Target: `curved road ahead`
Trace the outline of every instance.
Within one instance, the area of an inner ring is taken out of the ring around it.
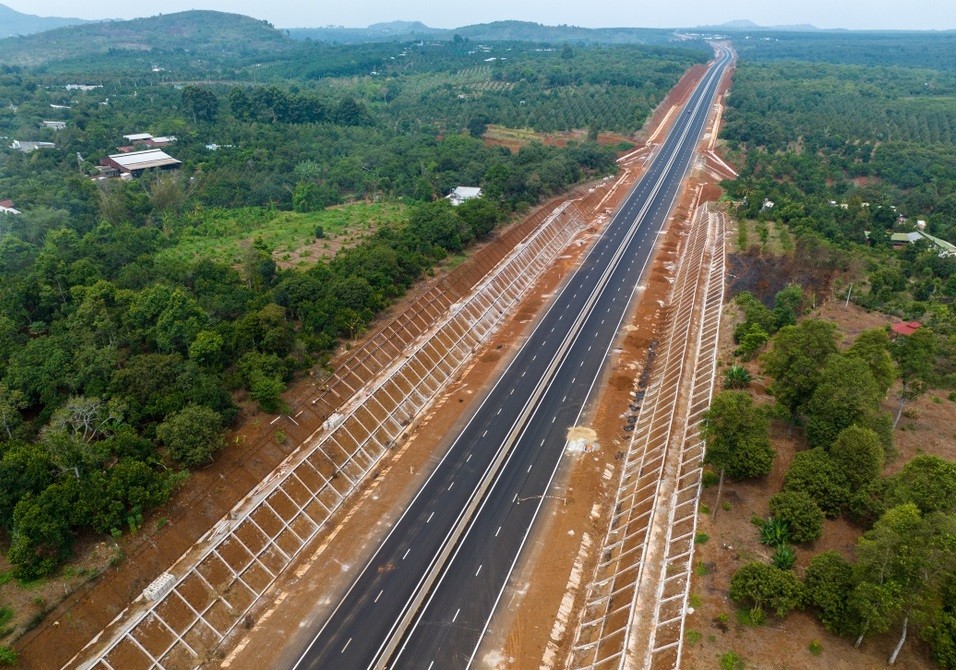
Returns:
[[[576,423],[603,366],[688,170],[729,55],[722,50],[691,97],[655,159],[582,264],[556,298],[500,378],[294,666],[294,670],[364,670],[377,667],[446,670],[468,667],[534,522],[564,451],[567,429]]]

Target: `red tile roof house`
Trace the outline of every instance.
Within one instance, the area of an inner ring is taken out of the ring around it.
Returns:
[[[921,323],[917,321],[910,321],[908,322],[903,322],[892,324],[891,328],[892,332],[901,335],[908,336],[913,334],[921,327]]]

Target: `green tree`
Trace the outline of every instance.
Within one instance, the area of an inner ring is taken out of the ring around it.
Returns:
[[[69,556],[73,545],[72,522],[78,508],[78,486],[75,479],[67,478],[61,483],[51,485],[37,495],[27,494],[17,504],[14,510],[10,546],[7,557],[14,566],[14,575],[20,579],[31,580],[48,575],[64,560]]]
[[[790,284],[775,294],[773,314],[777,329],[787,326],[796,324],[797,318],[801,313],[801,308],[804,298],[803,288],[797,284]]]
[[[13,521],[13,512],[18,502],[29,494],[37,495],[54,481],[56,467],[46,450],[36,444],[15,442],[6,444],[2,459],[0,459],[0,527],[10,527]]]
[[[893,625],[902,617],[901,636],[888,661],[890,665],[894,663],[906,639],[911,618],[920,619],[927,605],[937,599],[944,585],[953,575],[956,568],[956,516],[938,513],[923,517],[916,505],[907,504],[889,509],[869,532],[864,534],[858,541],[856,570],[859,582],[881,587],[892,585],[900,597],[900,610],[886,619]]]
[[[743,333],[740,339],[740,343],[734,354],[745,360],[751,360],[755,355],[767,342],[771,336],[759,324],[751,323]]]
[[[901,470],[890,478],[886,498],[890,507],[909,503],[915,504],[923,514],[937,512],[956,513],[956,463],[931,455],[922,454],[915,457],[903,466]]]
[[[217,119],[219,108],[219,100],[214,92],[197,86],[188,85],[183,88],[182,95],[182,105],[186,113],[192,117],[194,123],[214,123]]]
[[[221,416],[209,407],[193,404],[189,404],[181,410],[167,417],[156,429],[157,438],[169,449],[170,456],[177,462],[190,467],[201,465],[211,460],[213,454],[224,445]]]
[[[271,413],[278,413],[285,410],[285,404],[280,396],[285,390],[285,386],[279,378],[257,372],[252,375],[250,382],[250,395],[259,405],[263,411]]]
[[[793,572],[764,563],[754,562],[740,568],[733,576],[730,583],[730,596],[734,601],[748,606],[757,619],[766,608],[774,612],[777,617],[783,618],[791,611],[800,607],[804,598],[802,585]]]
[[[712,465],[720,472],[720,485],[718,489],[718,502],[725,474],[737,479],[760,477],[770,473],[775,453],[770,443],[768,433],[769,422],[764,412],[754,405],[751,395],[742,391],[722,391],[714,397],[710,407],[704,415],[701,432],[706,444],[705,463]]]
[[[790,539],[794,542],[800,544],[813,542],[819,538],[822,533],[824,520],[824,514],[814,500],[806,493],[802,491],[784,491],[773,496],[769,502],[770,511],[773,517],[785,523],[789,528]]]
[[[858,358],[835,354],[830,357],[822,369],[819,382],[805,408],[807,442],[812,447],[829,447],[841,431],[855,423],[862,423],[879,411],[880,391],[866,363]]]
[[[917,398],[925,392],[933,370],[937,348],[936,336],[929,328],[923,327],[908,336],[900,336],[892,343],[891,353],[898,365],[902,386],[898,394],[899,404],[893,427],[898,424],[906,403]]]
[[[0,383],[0,423],[8,439],[13,439],[13,430],[17,428],[22,422],[22,417],[20,413],[27,405],[24,394],[18,390],[12,390],[5,384]]]
[[[479,114],[470,118],[467,124],[467,129],[470,135],[474,137],[479,138],[483,136],[487,130],[487,127],[490,122],[489,117],[485,114]]]
[[[861,489],[881,476],[884,463],[884,450],[877,434],[873,430],[852,425],[839,433],[836,439],[828,449],[831,459],[842,472],[852,492]]]
[[[848,356],[859,358],[865,362],[884,396],[895,379],[897,375],[896,367],[889,353],[890,341],[884,327],[865,330],[858,335],[850,349],[846,352]]]
[[[838,635],[850,635],[858,630],[858,622],[848,604],[850,594],[854,586],[853,567],[836,551],[827,551],[813,557],[807,567],[804,577],[804,588],[807,601],[814,609],[820,621],[827,630]]]
[[[212,367],[217,367],[224,362],[224,341],[221,335],[215,331],[204,330],[197,333],[196,337],[189,346],[189,357],[201,365]]]
[[[951,578],[944,585],[940,598],[927,613],[926,619],[919,635],[929,643],[935,661],[943,668],[950,670],[956,667],[956,610],[956,579]]]
[[[796,416],[810,399],[820,380],[823,366],[830,355],[837,352],[835,325],[824,321],[807,319],[794,326],[787,326],[781,329],[773,339],[771,349],[763,356],[763,371],[774,379],[769,389],[781,405],[788,409],[792,416]]]
[[[845,474],[824,449],[810,449],[796,454],[784,480],[784,490],[802,492],[808,495],[819,507],[827,517],[835,518],[848,501],[850,493]]]

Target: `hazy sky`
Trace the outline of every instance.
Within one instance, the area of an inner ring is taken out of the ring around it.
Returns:
[[[551,25],[566,24],[590,27],[623,26],[658,27],[678,27],[721,23],[734,19],[749,19],[760,25],[798,24],[808,23],[823,28],[878,29],[956,29],[956,2],[951,0],[805,0],[782,2],[767,0],[683,0],[673,1],[645,0],[596,3],[579,0],[484,0],[480,2],[439,2],[435,0],[320,0],[314,3],[303,0],[150,0],[141,4],[124,0],[103,0],[93,3],[80,3],[75,0],[2,0],[6,4],[24,13],[97,19],[106,18],[128,18],[193,9],[209,9],[239,13],[270,21],[278,27],[310,27],[332,25],[363,27],[371,23],[395,20],[419,20],[433,27],[448,28],[505,19],[527,20]]]

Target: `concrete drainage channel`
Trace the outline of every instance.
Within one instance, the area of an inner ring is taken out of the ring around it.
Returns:
[[[567,201],[553,211],[544,222],[476,285],[468,297],[449,307],[437,324],[411,344],[389,367],[362,388],[216,525],[63,668],[105,669],[194,667],[213,657],[216,648],[249,614],[278,577],[326,526],[329,519],[351,498],[412,421],[436,398],[483,342],[490,337],[586,223],[575,201]]]
[[[637,418],[623,427],[631,437],[621,472],[610,524],[588,592],[567,667],[582,670],[679,667],[690,580],[703,454],[699,430],[702,415],[709,405],[714,386],[718,330],[724,295],[724,217],[704,205],[696,210],[672,290],[671,313],[665,339],[655,352],[657,364],[648,383],[642,379],[631,411],[638,411]]]

